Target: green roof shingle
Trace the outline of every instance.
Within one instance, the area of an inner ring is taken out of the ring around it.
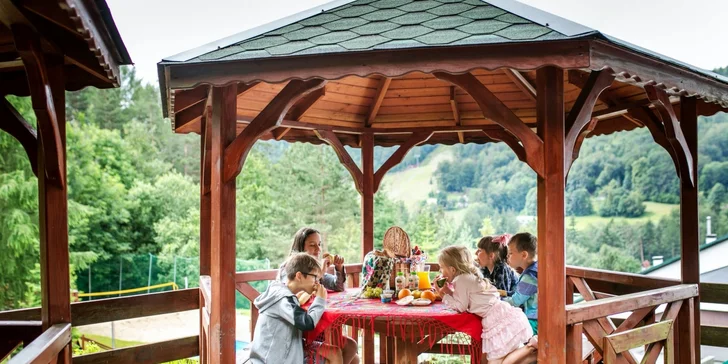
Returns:
[[[284,24],[277,28],[205,53],[194,58],[189,61],[218,61],[294,55],[333,53],[380,49],[394,49],[454,45],[501,43],[517,41],[564,39],[568,37],[546,26],[540,25],[479,0],[356,0],[344,5],[321,12],[290,24]]]

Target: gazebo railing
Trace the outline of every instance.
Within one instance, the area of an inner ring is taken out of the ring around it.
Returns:
[[[40,322],[41,314],[41,308],[22,309],[0,312],[0,337],[5,333],[13,334],[14,338],[18,337],[18,331],[2,329],[12,325],[23,328],[25,335],[19,340],[26,344],[25,348],[9,362],[12,363],[48,363],[53,361],[45,358],[53,358],[71,339],[71,325],[80,326],[199,309],[199,289],[193,288],[166,292],[71,303],[72,322],[68,324],[56,325],[41,333]],[[73,363],[157,363],[193,357],[199,354],[198,335],[188,337],[77,356],[73,358]],[[4,348],[0,349],[7,352],[0,353],[0,357],[9,352]],[[17,345],[9,349],[10,353]]]

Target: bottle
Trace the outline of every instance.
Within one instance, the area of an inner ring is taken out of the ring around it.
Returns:
[[[417,275],[414,271],[408,278],[408,287],[411,291],[418,290],[419,286],[419,280]]]
[[[403,272],[399,271],[401,272],[398,272],[396,277],[395,280],[395,287],[397,291],[399,291],[407,287],[407,283]]]

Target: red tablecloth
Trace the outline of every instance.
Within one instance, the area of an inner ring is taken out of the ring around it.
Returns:
[[[341,326],[346,322],[351,320],[360,328],[374,330],[375,321],[380,322],[386,322],[386,332],[388,336],[394,336],[407,340],[414,340],[429,335],[431,336],[430,346],[435,343],[434,339],[445,335],[456,334],[450,343],[473,344],[468,346],[479,356],[480,350],[482,328],[481,319],[476,315],[468,313],[459,313],[439,301],[427,306],[400,306],[393,302],[385,304],[378,299],[354,298],[359,289],[350,289],[344,292],[329,294],[325,312],[314,330],[305,333],[305,339],[310,340],[321,340],[325,331],[332,331],[336,336],[341,336]],[[474,353],[459,353],[469,355]]]

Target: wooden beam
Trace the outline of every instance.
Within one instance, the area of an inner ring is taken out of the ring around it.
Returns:
[[[508,68],[503,70],[504,74],[509,77],[514,84],[533,102],[537,102],[537,92],[535,88],[531,84],[520,72],[512,68]]]
[[[523,145],[526,151],[527,161],[529,165],[539,176],[543,176],[544,170],[544,143],[542,139],[527,126],[507,107],[474,76],[470,73],[459,75],[454,75],[441,72],[436,72],[432,74],[437,78],[451,83],[459,87],[472,96],[479,106],[485,117],[497,123],[502,126],[517,138]]]
[[[203,116],[201,122],[201,127],[202,133],[200,147],[201,145],[200,161],[201,165],[200,200],[200,227],[199,256],[200,262],[199,274],[209,276],[211,273],[211,258],[210,254],[211,244],[211,197],[210,193],[211,179],[211,147],[212,127],[211,114],[208,109]]]
[[[372,122],[376,117],[383,100],[387,92],[392,79],[388,77],[382,77],[378,86],[375,96],[371,105],[370,104],[370,109],[366,119],[366,126],[371,126]]]
[[[273,130],[272,132],[273,136],[276,141],[280,141],[292,128],[288,127],[284,127],[284,128],[279,127],[279,128]]]
[[[357,190],[361,195],[363,192],[363,171],[359,169],[359,168],[346,150],[336,134],[330,131],[314,130],[318,138],[330,145],[334,150],[340,162],[347,170],[353,178]]]
[[[209,354],[211,364],[230,363],[235,362],[235,287],[234,276],[235,272],[236,224],[236,178],[224,178],[224,168],[230,159],[235,159],[234,163],[240,161],[240,169],[245,157],[229,156],[227,151],[236,139],[236,125],[237,85],[233,84],[225,87],[214,87],[212,94],[211,163],[210,193],[211,197],[211,297],[206,305],[210,312]]]
[[[180,112],[198,103],[206,101],[208,97],[210,90],[210,86],[206,85],[200,85],[200,86],[187,90],[176,90],[174,93],[174,111],[175,115]]]
[[[473,69],[495,69],[506,67],[517,69],[536,69],[545,65],[554,65],[567,69],[591,67],[589,41],[583,40],[570,40],[535,44],[525,47],[521,44],[496,44],[458,47],[450,49],[446,52],[437,52],[424,48],[414,48],[403,50],[389,50],[385,52],[366,52],[319,55],[295,57],[283,57],[267,59],[263,62],[259,60],[246,60],[190,64],[167,64],[163,65],[170,75],[167,87],[172,89],[187,88],[206,82],[215,85],[223,85],[233,81],[244,82],[263,79],[270,83],[283,82],[294,77],[305,79],[316,77],[327,79],[338,79],[344,76],[353,75],[365,77],[374,73],[388,77],[398,77],[415,69],[425,73],[443,71],[454,73],[468,72]]]
[[[35,363],[56,363],[62,353],[69,347],[71,340],[71,323],[57,324],[53,325],[46,330],[35,340],[28,345],[19,353],[10,359],[8,364]],[[70,363],[70,354],[67,361],[59,361],[62,363]]]
[[[457,102],[455,95],[455,86],[450,86],[450,104],[453,115],[456,127],[461,125],[461,119],[459,110]],[[458,136],[458,139],[461,144],[465,144],[464,136],[464,132],[457,132]]]
[[[673,320],[668,320],[638,328],[633,329],[623,332],[612,334],[605,337],[605,342],[607,341],[611,344],[612,354],[625,352],[627,350],[650,344],[654,342],[666,340],[669,333],[672,328]],[[610,354],[605,354],[605,359]]]
[[[73,358],[73,364],[91,364],[95,363],[116,364],[130,363],[147,364],[153,364],[171,361],[193,357],[199,355],[199,336],[191,336],[183,338],[149,344],[140,345],[113,350],[78,356]]]
[[[618,74],[624,72],[632,75],[636,75],[643,80],[654,80],[665,84],[668,88],[676,86],[692,95],[699,94],[703,98],[717,101],[728,107],[728,87],[719,80],[686,69],[624,48],[606,41],[598,40],[592,40],[590,53],[591,57],[591,68],[610,67]]]
[[[65,187],[65,152],[59,129],[59,117],[65,117],[65,108],[60,116],[56,111],[50,83],[46,58],[41,49],[39,36],[30,27],[23,25],[14,25],[12,30],[16,48],[22,59],[25,66],[33,106],[37,119],[42,148],[45,169],[45,173],[50,182],[60,187]],[[59,88],[63,91],[63,82]]]
[[[651,84],[648,84],[644,86],[649,99],[654,105],[665,128],[665,134],[669,143],[672,145],[675,151],[680,171],[681,180],[695,187],[695,178],[693,158],[692,153],[683,134],[680,124],[667,94],[664,89]]]
[[[325,86],[326,80],[314,79],[307,81],[293,80],[288,83],[280,93],[276,96],[234,140],[229,146],[225,148],[224,181],[229,181],[235,178],[240,172],[247,154],[257,139],[262,135],[279,126],[284,116],[293,105],[301,98],[312,92]],[[233,119],[236,115],[236,110],[231,117]],[[233,123],[233,130],[235,126]]]
[[[683,284],[698,284],[700,280],[699,262],[700,258],[699,248],[700,244],[699,219],[699,196],[697,168],[693,168],[688,174],[681,174],[680,183],[680,201],[681,267],[681,280]],[[679,349],[678,362],[695,364],[700,363],[700,298],[695,298],[693,305],[685,305],[678,319],[678,326],[680,330],[676,336]],[[698,162],[698,127],[696,98],[681,97],[680,108],[680,120],[678,127],[682,134],[690,164],[696,167]]]
[[[411,137],[401,145],[398,148],[376,172],[374,175],[373,190],[375,194],[380,187],[381,181],[385,174],[392,168],[401,162],[407,153],[414,147],[428,140],[432,135],[432,133],[413,133]]]
[[[592,112],[600,94],[605,90],[610,87],[615,77],[613,71],[608,68],[597,71],[592,71],[589,77],[576,100],[566,119],[566,132],[565,145],[566,151],[564,164],[565,172],[567,176],[573,162],[578,156],[581,144],[586,136],[596,125],[596,119],[591,118]]]
[[[373,134],[361,134],[362,175],[361,184],[361,200],[362,232],[362,248],[361,255],[363,259],[366,254],[374,249],[373,241],[374,239],[374,144],[374,138]],[[365,335],[365,342],[368,341]],[[373,351],[373,341],[371,345]],[[365,357],[370,357],[366,354]]]
[[[38,141],[36,131],[5,98],[1,98],[0,105],[0,129],[6,132],[16,139],[21,145],[25,151],[30,163],[33,173],[38,177]]]
[[[568,78],[568,82],[573,85],[580,89],[584,89],[586,86],[589,78],[592,72],[585,72],[578,70],[567,70]],[[618,98],[611,94],[610,90],[605,90],[599,94],[598,99],[604,103],[609,107],[615,107],[621,103]]]
[[[184,127],[188,124],[196,120],[199,120],[205,111],[206,107],[205,102],[201,101],[174,114],[174,126],[176,131]]]
[[[310,93],[299,100],[288,112],[285,117],[285,119],[299,121],[304,114],[321,98],[326,94],[325,86]]]

